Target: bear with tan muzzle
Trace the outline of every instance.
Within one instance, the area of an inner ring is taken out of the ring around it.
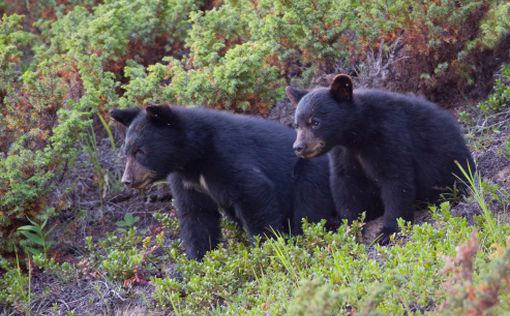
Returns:
[[[346,218],[350,222],[358,218],[364,211],[368,220],[383,215],[383,227],[378,241],[382,244],[387,244],[392,234],[398,231],[397,218],[412,221],[415,208],[423,202],[432,203],[437,202],[440,194],[462,184],[456,177],[461,174],[458,166],[475,172],[475,165],[456,120],[446,111],[423,98],[376,89],[354,90],[351,78],[343,74],[335,77],[330,87],[317,88],[310,91],[291,87],[285,88],[289,99],[296,106],[295,121],[297,135],[293,148],[297,156],[308,159],[328,153],[330,166],[330,184],[336,208],[342,218]]]

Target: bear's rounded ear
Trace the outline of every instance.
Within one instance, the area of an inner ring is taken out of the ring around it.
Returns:
[[[110,110],[110,116],[116,121],[127,127],[129,126],[134,119],[140,112],[141,110],[138,108],[130,108],[128,109],[114,109]]]
[[[151,121],[163,124],[170,126],[175,124],[177,120],[177,117],[174,111],[167,105],[148,105],[146,108],[146,112],[148,117]]]
[[[330,92],[334,99],[338,101],[345,101],[350,102],[353,98],[353,85],[351,77],[345,74],[338,74],[333,80],[330,87]]]
[[[302,97],[308,93],[308,91],[302,89],[296,88],[289,86],[287,86],[285,90],[286,93],[293,106],[297,106]]]

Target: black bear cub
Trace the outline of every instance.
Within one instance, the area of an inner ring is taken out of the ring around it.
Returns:
[[[113,118],[128,127],[125,140],[127,162],[122,180],[126,185],[137,188],[144,188],[158,180],[168,178],[177,209],[181,235],[189,258],[199,259],[218,244],[220,237],[220,210],[246,229],[250,236],[259,235],[264,236],[276,231],[299,233],[301,228],[301,219],[306,217],[311,221],[326,219],[333,224],[337,216],[329,185],[328,161],[326,157],[310,160],[299,159],[293,152],[292,145],[295,138],[295,131],[282,125],[262,119],[212,110],[150,105],[145,109],[134,108],[122,110],[116,109],[111,112]]]
[[[436,105],[422,98],[373,89],[353,91],[353,83],[348,75],[337,75],[329,88],[319,88],[309,91],[288,87],[286,91],[292,103],[297,106],[295,117],[297,137],[293,147],[297,156],[304,158],[313,158],[329,151],[331,188],[337,210],[342,217],[352,221],[364,210],[369,220],[384,214],[382,234],[379,243],[386,244],[389,240],[390,235],[398,230],[397,217],[412,221],[414,205],[418,202],[435,202],[441,192],[454,186],[456,179],[455,174],[460,175],[456,161],[467,171],[468,166],[474,171],[475,166],[457,123],[450,114]]]

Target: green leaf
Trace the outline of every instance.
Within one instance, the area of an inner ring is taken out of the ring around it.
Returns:
[[[23,225],[25,226],[21,226],[17,228],[17,231],[35,231],[34,228],[34,226],[30,225]]]
[[[33,233],[26,231],[22,231],[21,234],[23,234],[27,239],[29,241],[38,245],[42,245],[41,246],[45,244],[44,240],[40,238],[40,237]]]

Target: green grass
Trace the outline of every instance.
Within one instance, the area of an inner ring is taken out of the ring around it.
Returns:
[[[472,234],[476,231],[482,247],[476,253],[474,269],[474,280],[492,274],[484,266],[497,264],[502,255],[501,250],[507,244],[494,247],[509,231],[510,227],[501,224],[497,231],[484,226],[469,226],[465,218],[451,216],[449,204],[445,202],[441,207],[432,209],[433,222],[403,228],[403,232],[392,247],[368,246],[357,241],[356,233],[344,224],[335,232],[327,232],[321,224],[304,224],[304,235],[285,239],[281,236],[253,246],[229,241],[227,246],[208,253],[202,262],[187,261],[183,256],[174,257],[179,277],[171,276],[152,278],[155,289],[153,296],[159,307],[175,311],[179,314],[250,315],[270,314],[309,315],[312,310],[315,315],[336,315],[355,311],[361,314],[386,315],[419,314],[423,312],[439,312],[438,308],[450,299],[449,290],[445,285],[451,276],[442,270],[448,258],[455,256],[457,247],[473,238]],[[507,285],[499,296],[507,299],[510,293]]]

